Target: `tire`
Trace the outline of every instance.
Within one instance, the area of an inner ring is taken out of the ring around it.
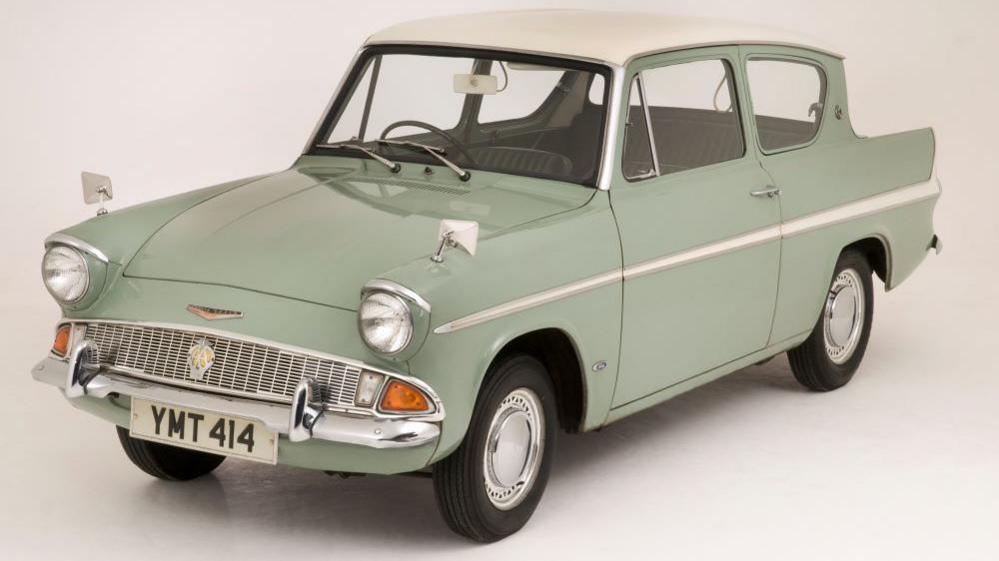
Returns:
[[[224,461],[226,457],[133,438],[127,429],[119,426],[117,432],[122,447],[125,453],[135,466],[151,476],[170,481],[187,481],[210,473]]]
[[[858,368],[866,350],[871,330],[874,306],[873,297],[872,269],[864,255],[854,250],[847,250],[840,255],[821,314],[811,334],[799,347],[788,351],[788,360],[797,381],[810,390],[823,392],[838,389],[849,382]],[[851,302],[855,309],[860,309],[859,316],[855,313],[850,317],[849,313]]]
[[[558,426],[555,393],[550,377],[542,364],[529,355],[514,355],[500,361],[490,369],[475,405],[467,434],[457,450],[434,466],[433,475],[435,495],[440,512],[451,530],[472,540],[485,543],[497,541],[512,534],[525,525],[540,501],[550,472]],[[491,439],[496,443],[487,454],[487,444]]]

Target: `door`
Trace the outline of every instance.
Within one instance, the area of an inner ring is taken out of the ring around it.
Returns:
[[[649,57],[631,70],[630,100],[622,136],[620,177],[610,192],[622,242],[624,273],[624,294],[621,357],[614,407],[627,405],[694,377],[767,346],[775,304],[780,253],[778,199],[756,157],[746,144],[747,130],[740,108],[746,106],[738,64],[737,48],[724,47]]]

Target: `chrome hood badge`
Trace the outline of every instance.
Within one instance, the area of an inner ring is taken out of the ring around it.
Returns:
[[[213,320],[234,319],[238,319],[243,317],[243,313],[239,311],[219,309],[190,304],[186,308],[186,310],[206,320],[213,321]]]
[[[194,345],[189,348],[188,355],[188,360],[189,376],[196,381],[201,381],[214,363],[215,355],[213,348],[206,339],[202,338],[196,340]]]

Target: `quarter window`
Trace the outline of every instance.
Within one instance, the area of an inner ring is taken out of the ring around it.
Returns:
[[[745,144],[735,92],[732,68],[726,61],[713,59],[671,65],[642,71],[632,89],[632,106],[630,123],[635,124],[634,94],[636,89],[643,93],[651,130],[659,176],[741,158],[745,152]]]
[[[825,87],[825,76],[819,68],[811,64],[786,60],[752,59],[747,62],[747,73],[760,146],[767,153],[810,143],[815,137],[820,127],[824,107]]]

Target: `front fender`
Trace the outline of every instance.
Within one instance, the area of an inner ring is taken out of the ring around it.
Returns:
[[[581,361],[585,400],[584,429],[602,425],[610,406],[617,369],[620,335],[621,279],[523,309],[501,314],[487,321],[449,331],[437,329],[455,320],[572,283],[621,270],[621,255],[616,226],[606,192],[598,192],[585,207],[525,225],[481,240],[475,257],[455,248],[446,252],[443,264],[433,263],[429,258],[417,260],[383,276],[419,293],[431,306],[431,331],[422,349],[409,362],[411,374],[429,382],[438,392],[448,412],[434,461],[454,451],[464,437],[482,381],[495,357],[513,339],[539,329],[554,328],[565,332],[574,343]],[[608,367],[597,372],[587,366],[599,361],[607,361]]]

